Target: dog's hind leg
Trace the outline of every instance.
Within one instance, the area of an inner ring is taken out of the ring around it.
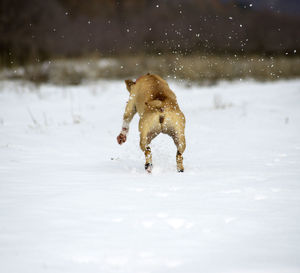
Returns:
[[[183,156],[182,155],[178,150],[176,155],[177,171],[180,172],[184,172],[183,160]]]
[[[140,147],[143,152],[144,152],[146,161],[145,164],[145,170],[150,173],[151,173],[152,169],[152,155],[151,150],[149,146],[153,138],[157,136],[160,132],[161,131],[161,127],[157,120],[155,123],[155,120],[153,116],[148,116],[147,118],[143,117],[141,118],[139,123],[140,139]]]
[[[180,112],[176,112],[178,113],[170,113],[168,117],[167,116],[166,121],[163,126],[163,132],[166,133],[171,136],[177,148],[176,158],[177,170],[179,172],[184,172],[183,159],[183,151],[184,153],[186,146],[185,135],[184,131],[185,129],[185,119],[184,115]]]
[[[140,147],[143,152],[144,152],[145,156],[145,161],[146,159],[145,166],[145,170],[150,173],[151,173],[152,169],[152,155],[151,150],[149,146],[150,142],[147,136],[148,135],[141,132],[140,137]]]
[[[151,150],[149,146],[146,147],[145,156],[146,161],[145,164],[145,170],[149,173],[153,172],[152,171],[152,155]]]
[[[184,172],[183,160],[183,156],[182,155],[184,151],[186,146],[185,139],[184,131],[178,128],[174,136],[173,134],[173,139],[175,144],[177,148],[176,161],[177,167],[177,171],[180,172]]]

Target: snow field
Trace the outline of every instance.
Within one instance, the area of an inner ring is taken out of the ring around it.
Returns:
[[[187,119],[186,133],[187,147],[184,157],[185,173],[177,173],[175,161],[176,148],[169,136],[159,135],[151,144],[154,168],[151,176],[144,172],[144,156],[139,147],[139,137],[137,129],[138,117],[133,120],[126,143],[119,147],[116,138],[121,128],[123,111],[129,95],[122,81],[101,81],[73,87],[61,87],[50,85],[33,86],[25,82],[2,81],[0,85],[0,272],[28,273],[53,272],[145,272],[167,272],[194,273],[203,272],[254,273],[300,272],[300,260],[300,80],[294,80],[268,83],[246,82],[222,82],[215,86],[203,87],[175,82],[170,83],[178,98],[179,104]]]

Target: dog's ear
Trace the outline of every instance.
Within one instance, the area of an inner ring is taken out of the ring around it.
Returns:
[[[131,90],[131,86],[135,84],[136,83],[131,80],[125,80],[127,90],[130,92]]]

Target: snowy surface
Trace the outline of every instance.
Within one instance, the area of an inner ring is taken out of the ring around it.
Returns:
[[[102,81],[74,87],[60,87],[48,85],[34,86],[27,83],[0,81],[0,272],[6,273],[75,272],[163,273],[167,272],[194,273],[204,272],[233,273],[281,273],[300,272],[300,80],[267,83],[245,82],[224,82],[212,87],[187,86],[183,83],[171,82],[171,88],[176,92],[179,103],[187,119],[186,135],[188,148],[184,154],[185,173],[177,173],[175,162],[176,148],[168,136],[160,135],[152,143],[154,169],[151,175],[144,173],[144,156],[138,145],[137,116],[132,122],[127,143],[121,146],[117,144],[116,137],[121,128],[122,116],[128,96],[124,83],[120,81]]]

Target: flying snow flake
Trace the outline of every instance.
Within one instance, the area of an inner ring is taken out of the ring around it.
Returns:
[[[241,24],[238,26],[243,27],[243,25]]]
[[[88,24],[91,24],[91,21],[89,19]]]
[[[157,3],[156,8],[159,8],[159,5]]]
[[[68,15],[70,14],[67,12],[65,12],[66,17]]]
[[[230,16],[229,19],[230,20],[232,20],[234,18]]]
[[[295,53],[298,51],[296,50],[292,51]]]
[[[252,7],[253,6],[252,2],[250,5],[249,3],[249,7]]]
[[[128,32],[130,32],[130,30],[128,29],[125,30]]]

